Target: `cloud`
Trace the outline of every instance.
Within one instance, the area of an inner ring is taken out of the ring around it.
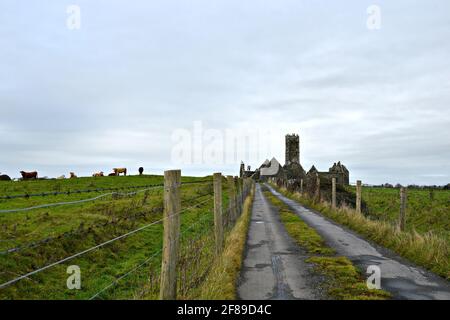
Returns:
[[[132,6],[126,6],[120,1],[79,1],[82,19],[81,31],[69,31],[65,24],[66,15],[65,6],[51,1],[44,1],[24,7],[12,1],[2,3],[0,10],[0,46],[0,84],[0,171],[13,175],[25,168],[39,170],[44,175],[57,176],[71,170],[85,175],[119,165],[134,168],[143,165],[158,172],[171,167],[172,133],[178,129],[192,130],[195,121],[201,120],[205,127],[222,131],[247,129],[265,141],[259,145],[261,158],[251,157],[246,160],[255,166],[271,155],[284,162],[284,134],[298,131],[301,135],[301,159],[307,169],[313,164],[325,171],[333,162],[341,160],[349,167],[352,180],[360,179],[369,183],[448,183],[450,121],[448,114],[450,99],[450,71],[447,12],[450,6],[445,0],[435,1],[432,7],[422,2],[398,1],[379,1],[382,12],[382,30],[370,32],[366,27],[366,9],[372,2],[352,0],[344,5],[333,1],[313,2],[288,0],[280,2],[266,1],[172,1],[162,2],[138,1]],[[238,162],[220,166],[208,163],[183,167],[183,174],[208,174],[214,171],[237,174]]]

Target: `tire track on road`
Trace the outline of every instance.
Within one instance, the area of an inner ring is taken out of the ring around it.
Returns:
[[[245,255],[238,285],[238,298],[247,300],[249,299],[256,300],[279,299],[283,300],[302,299],[315,300],[325,298],[318,285],[323,279],[314,273],[311,265],[305,262],[307,256],[289,236],[279,218],[278,211],[268,203],[261,190],[261,186],[257,183],[255,191],[255,196],[252,209],[252,217],[250,223]]]

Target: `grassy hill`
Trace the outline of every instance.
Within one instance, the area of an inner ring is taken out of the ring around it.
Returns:
[[[0,197],[47,192],[68,192],[64,194],[0,199],[0,210],[22,208],[45,204],[93,198],[103,194],[107,196],[94,201],[36,209],[24,212],[0,213],[0,284],[111,239],[161,219],[162,215],[163,176],[143,176],[85,178],[58,180],[43,180],[12,182],[0,182]],[[104,289],[96,298],[113,299],[124,299],[146,297],[157,298],[159,290],[159,269],[161,264],[162,224],[157,223],[131,235],[31,276],[0,290],[0,299],[87,299]],[[212,258],[213,228],[213,215],[212,178],[182,177],[182,210],[195,206],[181,213],[181,252],[183,264],[180,285],[186,290],[199,284],[202,272],[192,272],[194,266],[201,268]],[[78,265],[81,269],[82,290],[68,290],[66,284],[67,276],[66,270],[69,265]],[[224,207],[228,202],[227,193],[223,192]],[[113,283],[116,279],[125,275],[118,283]],[[18,250],[11,252],[6,251],[14,248]],[[224,181],[223,190],[228,186]],[[192,251],[197,253],[194,258]]]

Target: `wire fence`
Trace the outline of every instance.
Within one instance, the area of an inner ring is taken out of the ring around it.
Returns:
[[[128,216],[123,216],[115,218],[111,220],[98,223],[87,226],[85,226],[82,224],[76,229],[60,234],[54,236],[50,236],[36,241],[32,241],[28,243],[1,251],[0,250],[0,255],[3,255],[12,253],[16,253],[23,250],[37,247],[40,245],[47,244],[51,242],[56,240],[60,240],[64,238],[68,238],[75,235],[86,234],[90,232],[94,232],[97,228],[103,228],[112,225],[118,224],[127,221],[133,221],[138,219],[149,215],[158,213],[162,213],[164,207],[156,207],[148,211],[144,211]],[[213,193],[205,193],[207,194],[202,194],[183,201],[183,203],[188,204],[206,196],[211,196]]]
[[[121,193],[115,192],[103,194],[92,198],[78,200],[62,202],[52,203],[43,204],[35,206],[23,208],[10,209],[0,210],[0,213],[11,213],[31,211],[31,210],[48,208],[58,206],[70,205],[79,204],[90,202],[105,198],[110,196],[114,198],[116,197],[131,196],[156,188],[163,188],[159,186],[155,186],[157,187],[152,187],[133,192],[125,193]]]
[[[14,195],[10,195],[0,196],[0,200],[4,200],[21,198],[42,197],[52,196],[65,195],[70,195],[86,193],[91,193],[107,191],[112,191],[110,192],[129,189],[139,189],[155,187],[162,187],[164,184],[147,184],[149,185],[128,186],[104,188],[100,188],[84,189],[78,190],[56,191],[52,191],[36,193],[30,193]]]
[[[53,268],[85,256],[106,247],[112,246],[108,253],[118,257],[124,254],[125,246],[114,248],[113,244],[137,234],[144,234],[144,230],[151,230],[142,240],[132,244],[134,250],[148,250],[136,248],[149,241],[148,245],[152,248],[145,258],[125,269],[123,268],[102,285],[95,281],[89,282],[97,284],[90,289],[85,290],[82,296],[89,294],[88,299],[100,299],[114,295],[115,289],[119,284],[126,282],[128,286],[116,291],[130,293],[130,288],[136,288],[132,297],[139,298],[156,298],[159,294],[160,271],[158,266],[161,262],[162,246],[155,244],[152,235],[156,230],[161,230],[163,222],[175,215],[183,216],[182,230],[180,234],[180,250],[178,254],[177,272],[178,282],[177,286],[180,297],[188,296],[189,292],[203,281],[209,270],[215,250],[213,205],[214,195],[212,188],[211,180],[184,183],[181,185],[210,183],[202,187],[202,193],[182,200],[182,209],[172,215],[162,217],[112,237],[89,247],[37,267],[33,264],[32,269],[4,281],[5,274],[13,274],[13,272],[0,272],[4,276],[0,277],[4,282],[0,284],[0,298],[8,297],[8,293],[13,293],[16,297],[18,290],[4,291],[25,279],[30,280],[22,289],[31,286],[43,287],[46,292],[45,284],[47,277],[32,278],[49,271]],[[46,238],[19,245],[1,252],[0,255],[7,255],[13,253],[17,253],[59,240],[63,245],[65,240],[78,235],[82,236],[110,226],[121,225],[127,221],[136,221],[163,212],[164,207],[155,207],[150,210],[141,211],[131,215],[122,216],[110,221],[104,221]],[[228,207],[223,214],[223,225],[230,229],[237,218],[230,213],[242,206],[244,194],[242,192],[228,202]],[[119,195],[130,195],[147,192],[151,189],[162,187],[162,185],[154,186],[145,189],[127,193],[122,193]],[[63,296],[67,296],[67,289],[61,288]],[[114,254],[120,247],[121,251]],[[151,228],[158,226],[158,229]]]
[[[4,283],[0,284],[0,289],[4,288],[10,285],[30,276],[48,269],[52,267],[68,261],[88,253],[92,251],[103,247],[111,243],[122,239],[130,236],[136,233],[146,229],[156,224],[159,224],[171,216],[167,216],[151,223],[145,225],[121,235],[89,248],[77,253],[37,269],[15,278]],[[211,200],[212,199],[206,199],[197,204],[193,205],[182,210],[175,214],[181,214],[196,207],[201,204]]]
[[[129,189],[140,189],[156,187],[163,187],[165,184],[147,184],[145,185],[129,185],[131,186],[124,185],[120,187],[97,188],[85,189],[72,190],[60,191],[50,191],[34,193],[28,193],[13,195],[6,195],[0,196],[0,200],[4,200],[21,198],[42,197],[64,195],[69,195],[85,193],[90,193],[108,191],[112,191],[110,192]],[[207,182],[211,182],[211,180],[199,180],[197,181],[191,181],[183,182],[183,185],[198,184],[206,183]]]
[[[211,266],[211,262],[214,255],[215,246],[214,239],[214,230],[213,216],[212,212],[208,212],[196,222],[183,230],[180,235],[180,242],[181,244],[179,253],[177,269],[178,287],[177,292],[181,298],[188,298],[188,293],[202,282],[209,271]]]
[[[28,249],[34,248],[44,244],[47,244],[53,241],[60,240],[72,237],[76,235],[86,234],[94,231],[99,228],[103,228],[112,225],[127,221],[135,220],[139,218],[144,217],[150,214],[161,213],[163,210],[162,206],[151,210],[147,212],[142,212],[129,216],[125,216],[116,218],[111,220],[98,223],[87,226],[81,225],[76,229],[59,234],[55,236],[51,236],[35,241],[30,242],[16,247],[5,250],[0,252],[0,255],[15,253]]]

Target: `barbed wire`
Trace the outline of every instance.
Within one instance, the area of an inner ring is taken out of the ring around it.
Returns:
[[[143,217],[149,214],[159,213],[163,211],[163,207],[158,207],[146,212],[141,212],[131,216],[121,217],[108,221],[91,225],[84,228],[79,228],[75,230],[67,232],[54,236],[49,237],[39,240],[27,243],[23,245],[8,249],[1,252],[0,251],[0,255],[4,255],[12,253],[16,253],[24,250],[34,248],[39,246],[43,244],[46,244],[55,240],[61,239],[65,237],[69,237],[93,231],[97,228],[104,227],[116,224],[120,222],[125,221],[136,219],[140,217]]]
[[[127,277],[131,274],[133,273],[144,266],[154,258],[157,254],[161,253],[163,248],[162,247],[154,253],[148,258],[144,261],[125,273],[121,276],[117,278],[109,284],[93,295],[88,300],[92,300],[96,298],[101,294],[118,283],[121,280]]]
[[[97,192],[108,191],[114,191],[128,189],[135,189],[153,187],[161,187],[165,184],[150,184],[148,185],[125,186],[119,187],[104,188],[84,189],[78,190],[56,191],[49,191],[37,193],[29,193],[14,195],[8,195],[0,196],[0,200],[21,198],[40,197],[63,195],[67,195],[76,194]],[[199,181],[182,182],[182,185],[199,184],[213,181],[209,180],[201,180]]]
[[[208,179],[206,180],[193,181],[183,182],[182,181],[181,186],[186,185],[198,184],[211,183],[212,185],[213,181],[214,180]]]
[[[120,217],[115,220],[100,223],[88,226],[84,229],[79,229],[54,236],[45,238],[37,241],[30,242],[26,244],[12,248],[2,251],[0,251],[0,255],[4,255],[12,253],[16,253],[23,250],[28,249],[34,248],[39,246],[64,237],[68,237],[87,232],[92,231],[96,228],[105,227],[109,225],[116,224],[119,222],[130,220],[145,216],[151,214],[164,211],[162,207],[154,208],[148,212],[141,212],[131,216],[124,217]],[[208,193],[187,199],[183,202],[191,202],[200,198],[203,197],[212,195],[214,193]]]
[[[113,191],[129,189],[134,189],[154,187],[163,186],[163,184],[151,184],[147,185],[127,186],[109,188],[101,188],[78,190],[57,191],[49,192],[45,192],[30,194],[8,195],[0,197],[0,200],[9,199],[22,198],[39,197],[63,195],[79,194],[83,193],[87,193],[107,191]]]
[[[52,267],[68,261],[85,254],[111,243],[129,236],[146,229],[152,226],[162,222],[168,218],[176,215],[180,215],[184,212],[188,211],[212,199],[208,198],[196,204],[183,209],[178,212],[162,218],[158,220],[138,228],[99,244],[77,253],[52,263],[48,265],[22,275],[4,283],[0,284],[0,289],[4,288],[21,280],[30,276],[48,269]]]
[[[154,258],[157,254],[161,253],[163,248],[161,247],[159,250],[154,253],[148,258],[128,271],[124,274],[114,280],[109,284],[89,298],[89,300],[92,300],[96,298],[101,294],[118,283],[120,281],[144,266]],[[180,238],[184,235],[185,235],[187,231],[192,230],[194,226],[196,226],[203,222],[208,218],[208,214],[206,214],[199,220],[191,224],[181,232],[180,233]]]
[[[126,193],[120,193],[114,192],[103,194],[92,198],[70,201],[44,204],[25,208],[8,209],[0,210],[0,213],[9,213],[24,212],[37,209],[49,208],[50,207],[68,205],[77,204],[95,201],[109,196],[129,196],[144,192],[156,188],[160,188],[160,186],[156,186],[143,189],[138,191]]]
[[[184,229],[180,236],[180,250],[178,254],[177,268],[178,286],[179,293],[183,296],[191,289],[197,286],[208,272],[212,266],[210,256],[214,250],[212,249],[208,250],[208,247],[215,244],[213,233],[213,225],[209,220],[209,224],[206,219],[211,219],[211,212],[208,212],[196,222]],[[205,261],[207,258],[206,267],[201,265],[201,261]],[[188,234],[189,231],[195,229],[192,234]],[[210,226],[204,225],[206,221]]]

